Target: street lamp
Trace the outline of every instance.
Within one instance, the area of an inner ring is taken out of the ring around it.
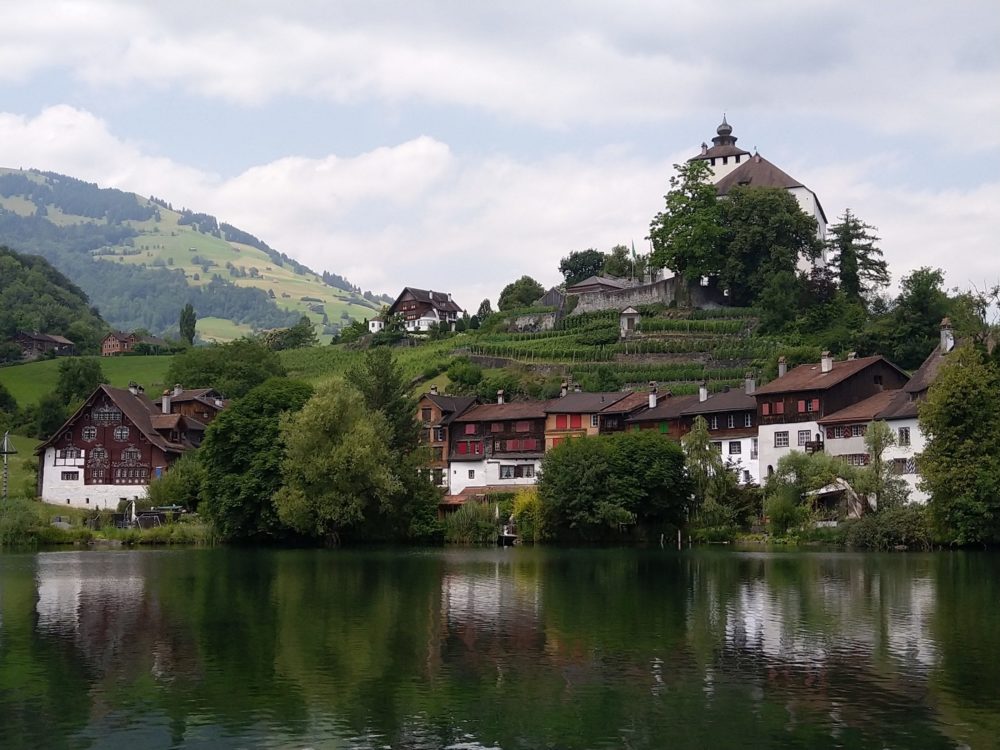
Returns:
[[[8,498],[9,470],[8,468],[9,456],[17,454],[17,452],[10,441],[9,432],[5,432],[3,439],[2,445],[0,445],[0,454],[3,458],[2,483],[2,497],[5,502]]]

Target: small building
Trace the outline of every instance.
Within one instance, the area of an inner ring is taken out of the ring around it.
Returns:
[[[432,386],[430,392],[422,395],[417,403],[418,420],[421,426],[420,441],[430,448],[431,456],[427,468],[431,480],[436,486],[447,489],[449,485],[449,449],[451,428],[453,421],[475,405],[475,398],[440,395],[436,386]]]
[[[629,306],[620,312],[619,321],[620,319],[620,337],[625,338],[639,331],[641,316],[639,312],[636,308]]]
[[[452,331],[463,309],[454,301],[451,294],[409,287],[405,288],[388,309],[387,316],[402,315],[405,329],[410,332],[427,332],[432,325],[442,325]],[[376,332],[384,327],[384,319],[378,324],[373,323],[377,318],[369,322],[369,331]],[[377,331],[373,325],[379,325]]]
[[[113,331],[105,336],[101,344],[101,355],[107,357],[135,352],[140,344],[145,345],[151,352],[155,352],[167,346],[167,342],[160,338],[133,333],[127,333],[119,331]]]
[[[58,356],[66,356],[75,354],[75,344],[63,336],[45,333],[20,331],[12,338],[21,348],[23,360],[34,360],[51,352]]]
[[[370,333],[377,333],[383,330],[385,326],[385,320],[380,316],[375,316],[368,320],[368,328]]]
[[[600,434],[602,412],[629,396],[629,392],[567,392],[559,398],[549,401],[545,407],[545,450],[555,447],[568,438]]]
[[[161,475],[180,455],[194,447],[188,436],[191,429],[183,415],[166,413],[149,399],[138,385],[124,390],[101,384],[83,404],[51,437],[35,449],[39,457],[38,492],[43,501],[85,508],[116,508],[120,500],[144,497],[150,480]]]
[[[736,474],[741,484],[760,484],[758,431],[756,419],[755,381],[749,377],[745,379],[744,389],[726,389],[720,392],[709,394],[705,383],[700,384],[698,400],[680,411],[681,419],[678,432],[682,435],[690,431],[696,417],[705,418],[713,446],[722,454],[724,461]]]
[[[564,304],[566,295],[556,287],[552,287],[540,298],[533,303],[536,306],[551,307],[557,310],[561,310]]]
[[[566,295],[578,295],[602,292],[608,292],[619,291],[632,286],[629,281],[613,277],[594,275],[566,288]]]

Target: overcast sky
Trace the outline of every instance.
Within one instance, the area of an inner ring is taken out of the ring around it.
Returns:
[[[571,250],[633,243],[641,250],[675,164],[697,153],[726,113],[741,146],[760,153],[816,192],[831,220],[847,207],[878,228],[895,279],[924,264],[945,269],[950,286],[1000,282],[1000,3],[770,0],[749,4],[704,0],[657,2],[335,2],[319,0],[173,0],[168,3],[101,0],[36,0],[0,3],[0,166],[48,169],[216,214],[316,269],[341,273],[364,288],[394,294],[405,284],[450,292],[470,310],[524,272],[549,285],[559,281],[558,260]]]

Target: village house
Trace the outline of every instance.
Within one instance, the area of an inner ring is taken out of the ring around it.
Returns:
[[[384,329],[387,318],[397,315],[402,317],[404,328],[410,332],[427,332],[432,325],[442,325],[448,330],[454,330],[459,316],[464,310],[452,299],[452,294],[406,287],[389,307],[385,313],[386,317],[377,316],[369,320],[369,330],[374,334]]]
[[[101,356],[109,357],[134,352],[140,344],[146,345],[150,350],[155,351],[168,345],[164,340],[156,337],[140,335],[136,333],[127,333],[119,331],[113,331],[105,336],[101,344]]]
[[[743,389],[725,389],[720,392],[709,394],[705,382],[700,383],[698,400],[680,411],[678,430],[681,437],[689,431],[697,417],[704,417],[714,447],[721,453],[726,464],[735,472],[741,484],[759,484],[760,478],[758,455],[758,434],[756,418],[755,380],[747,376]]]
[[[421,426],[420,441],[430,448],[431,454],[427,469],[431,480],[436,486],[447,489],[449,485],[449,446],[453,421],[475,405],[475,399],[471,397],[460,397],[440,395],[436,386],[432,386],[430,392],[422,395],[417,404],[418,419]]]
[[[57,356],[75,355],[75,344],[65,337],[53,334],[20,331],[13,338],[14,342],[21,347],[22,358],[26,360],[33,360],[51,352]]]
[[[505,403],[503,393],[499,390],[496,403],[473,406],[452,420],[450,432],[449,473],[449,490],[451,498],[446,498],[444,502],[463,502],[464,498],[501,491],[510,492],[521,486],[534,484],[545,449],[546,402],[533,401]]]
[[[783,357],[779,359],[779,377],[756,390],[760,478],[764,479],[773,473],[780,458],[794,450],[810,452],[824,450],[824,433],[819,423],[839,411],[883,391],[901,389],[909,380],[905,372],[881,356],[858,358],[853,355],[842,361],[835,361],[829,352],[823,352],[820,363],[804,364],[788,371]]]
[[[142,388],[133,384],[126,390],[102,384],[89,396],[81,407],[47,440],[38,446],[36,453],[39,457],[38,492],[43,501],[85,508],[116,508],[120,500],[144,497],[150,479],[160,476],[182,454],[194,446],[188,439],[189,428],[186,417],[157,407],[145,394]]]
[[[599,434],[611,434],[627,430],[628,424],[628,419],[648,407],[649,393],[634,391],[625,393],[624,397],[611,403],[598,413],[599,426],[598,428]]]
[[[638,411],[626,420],[627,428],[634,430],[654,430],[659,434],[666,436],[677,441],[689,430],[688,421],[681,412],[698,401],[698,395],[690,395],[674,396],[668,391],[659,394],[654,388],[648,395],[648,403],[646,408]]]
[[[601,426],[601,415],[604,410],[620,402],[628,396],[629,392],[610,392],[598,393],[574,391],[568,393],[564,384],[561,398],[550,400],[545,409],[546,418],[545,427],[545,449],[549,450],[568,438],[599,434]],[[615,412],[608,412],[604,417],[612,419]]]
[[[187,439],[195,446],[200,446],[206,428],[226,405],[222,395],[212,388],[185,389],[178,383],[171,389],[166,391],[153,403],[163,414],[183,415]]]

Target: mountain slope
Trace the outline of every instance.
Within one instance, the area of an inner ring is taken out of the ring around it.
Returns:
[[[198,333],[209,338],[214,328],[222,339],[250,331],[290,325],[305,313],[323,330],[331,331],[354,318],[369,317],[385,299],[361,291],[336,274],[318,274],[265,244],[253,235],[206,214],[175,210],[162,200],[97,186],[55,173],[0,169],[0,242],[20,251],[41,254],[81,286],[111,325],[125,329],[141,327],[160,334],[175,330],[180,306],[191,301],[201,319],[208,319]]]
[[[108,326],[92,308],[85,293],[41,257],[20,254],[0,245],[0,342],[5,342],[18,331],[39,332],[64,336],[74,341],[83,350],[94,350]]]

